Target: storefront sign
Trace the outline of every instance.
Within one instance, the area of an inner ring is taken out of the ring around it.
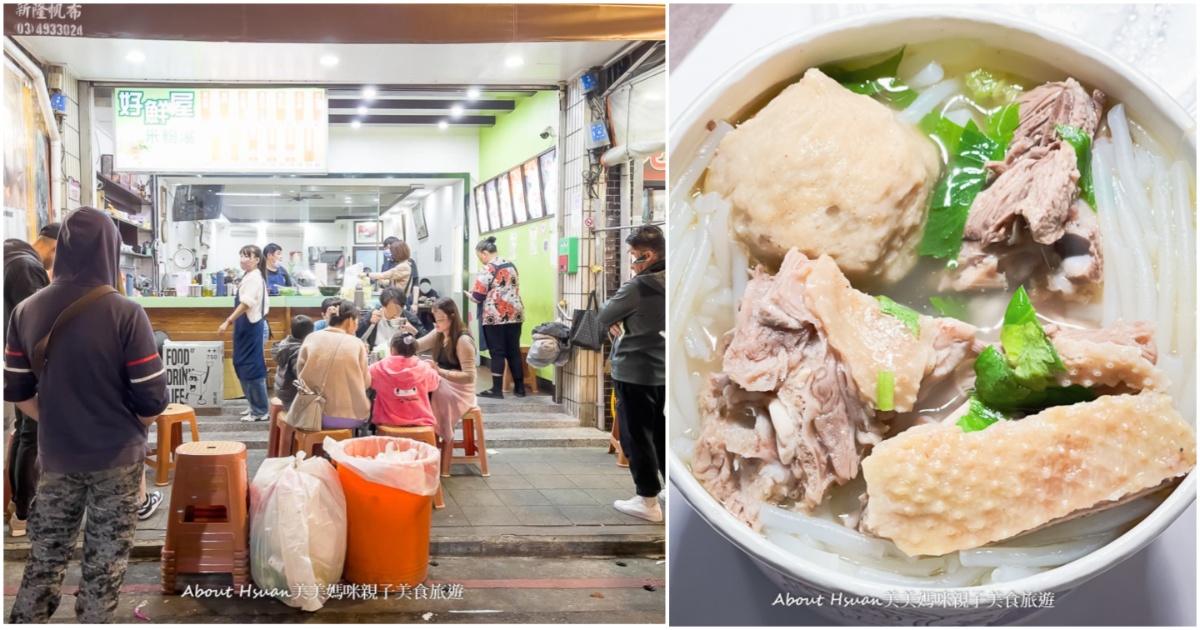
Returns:
[[[666,169],[665,153],[661,153],[647,158],[644,163],[643,178],[644,181],[665,181]]]
[[[174,342],[168,341],[164,343],[163,356],[168,379],[169,402],[187,405],[195,408],[220,407],[224,401],[224,342]]]
[[[319,88],[253,89],[186,89],[139,88],[114,88],[113,104],[116,142],[114,170],[126,172],[275,173],[323,173],[327,171],[328,111],[325,89]]]
[[[5,34],[44,36],[83,37],[83,26],[78,22],[83,16],[83,5],[78,3],[48,3],[44,4],[26,3],[16,3],[13,17],[6,16]],[[11,5],[5,5],[6,13]]]

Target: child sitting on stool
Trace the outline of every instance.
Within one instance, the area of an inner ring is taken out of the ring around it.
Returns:
[[[409,332],[398,332],[392,338],[390,344],[391,355],[371,366],[369,370],[376,395],[371,422],[376,425],[407,426],[433,426],[435,422],[430,403],[430,394],[439,386],[441,378],[429,362],[420,360],[416,357],[418,345],[416,337]]]

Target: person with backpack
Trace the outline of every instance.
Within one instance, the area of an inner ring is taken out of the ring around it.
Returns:
[[[275,395],[283,404],[285,409],[289,409],[297,394],[297,389],[295,382],[298,377],[297,362],[299,352],[305,338],[314,331],[314,325],[311,319],[304,315],[297,315],[291,321],[291,334],[283,340],[273,344],[271,352],[277,366],[274,388]]]

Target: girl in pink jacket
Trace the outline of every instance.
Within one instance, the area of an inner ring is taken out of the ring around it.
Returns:
[[[390,343],[391,356],[371,366],[369,370],[376,395],[372,422],[377,425],[408,426],[433,426],[435,422],[430,403],[430,393],[440,385],[440,377],[429,364],[416,358],[418,344],[416,339],[411,333],[401,332],[393,336]]]

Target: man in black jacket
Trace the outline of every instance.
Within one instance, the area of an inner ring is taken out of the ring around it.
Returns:
[[[666,246],[662,230],[653,226],[642,226],[634,229],[626,241],[635,276],[621,287],[603,307],[598,315],[599,323],[619,337],[613,342],[611,354],[611,372],[616,392],[620,440],[622,448],[629,461],[637,495],[630,499],[614,501],[614,509],[655,523],[664,520],[658,497],[662,489],[660,472],[665,480],[665,337],[665,268]]]
[[[382,291],[380,297],[381,308],[366,312],[361,316],[356,335],[367,344],[369,351],[379,346],[388,344],[394,334],[403,330],[405,321],[418,331],[418,338],[429,332],[412,312],[404,308],[404,296],[400,289],[390,286]]]
[[[60,223],[50,223],[43,227],[33,245],[17,239],[7,239],[3,246],[4,263],[3,272],[3,325],[6,333],[12,312],[19,304],[50,283],[48,270],[52,269],[60,227]],[[38,480],[37,457],[38,453],[37,422],[15,409],[14,441],[6,465],[10,485],[13,491],[11,514],[7,513],[11,536],[25,536],[28,513],[35,494]]]
[[[146,311],[134,301],[115,293],[121,238],[110,215],[85,206],[68,215],[61,228],[51,284],[20,304],[12,313],[4,360],[4,399],[38,421],[41,476],[29,523],[31,550],[15,602],[11,605],[9,623],[46,623],[60,604],[62,584],[86,510],[86,525],[80,583],[75,602],[76,618],[82,623],[111,623],[116,612],[121,587],[135,538],[149,427],[168,405],[167,376]],[[66,309],[87,295],[96,298],[70,321],[55,329],[41,366],[34,350]]]

